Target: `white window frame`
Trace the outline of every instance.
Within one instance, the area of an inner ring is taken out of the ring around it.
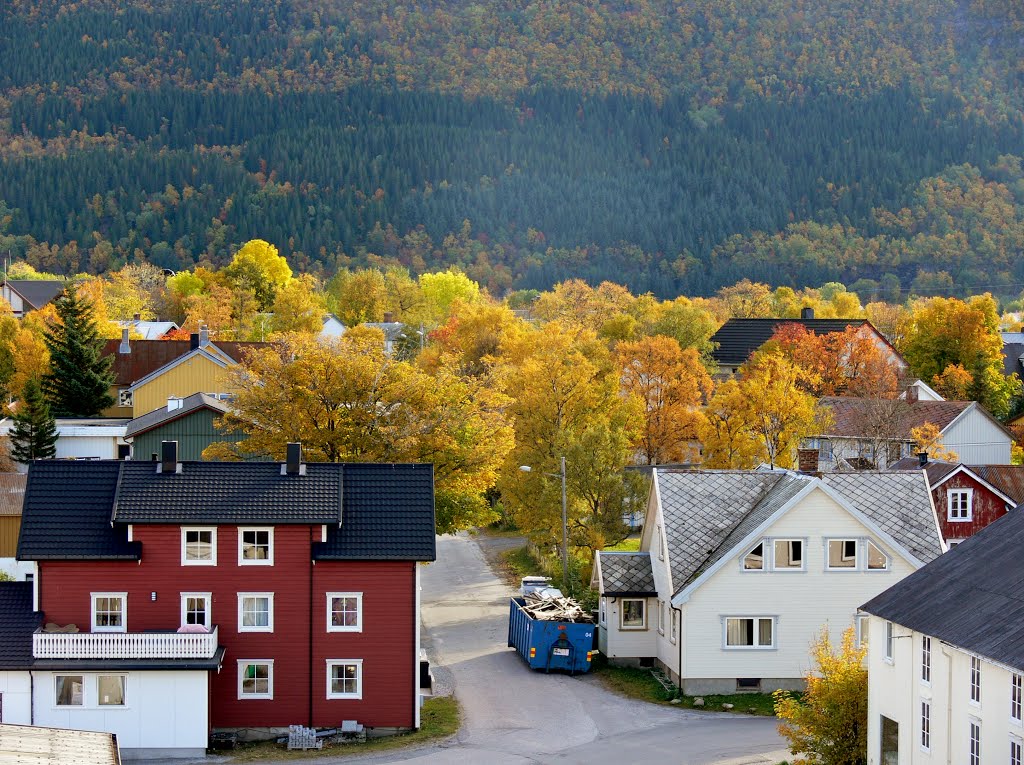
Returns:
[[[657,601],[658,611],[658,633],[663,636],[666,634],[666,624],[665,601],[659,598]]]
[[[362,632],[363,628],[363,592],[328,592],[326,595],[326,626],[327,632]],[[333,625],[333,600],[336,598],[352,598],[356,599],[356,604],[357,624],[354,626],[341,626]]]
[[[921,672],[920,679],[923,684],[930,685],[932,666],[932,661],[931,638],[926,635],[922,635],[921,654]]]
[[[658,556],[659,560],[664,560],[665,552],[664,554],[665,547],[661,525],[656,526],[657,535]]]
[[[602,626],[607,626],[607,605],[605,596],[599,599],[599,624]]]
[[[90,593],[91,605],[90,612],[91,632],[115,632],[122,633],[127,631],[127,592],[95,592]],[[122,607],[120,612],[121,620],[121,626],[97,626],[97,600],[101,598],[120,598]]]
[[[805,572],[807,569],[807,540],[803,538],[794,538],[787,537],[783,538],[772,538],[768,540],[771,551],[771,566],[770,570],[776,572]],[[800,566],[789,566],[781,567],[777,565],[776,558],[776,545],[780,543],[789,543],[791,552],[793,542],[799,542],[801,545]]]
[[[190,527],[181,527],[181,566],[217,566],[217,528],[205,526],[192,526]],[[190,532],[211,532],[211,558],[208,560],[196,559],[187,559],[187,537]]]
[[[671,631],[670,638],[672,644],[676,644],[677,640],[679,623],[679,612],[674,608],[670,608]]]
[[[274,527],[270,526],[249,526],[245,527],[238,527],[238,566],[255,566],[259,565],[268,566],[274,566]],[[247,532],[268,532],[268,555],[266,559],[254,558],[245,558],[243,554],[245,546],[244,537]]]
[[[62,709],[71,708],[84,708],[87,696],[86,685],[86,676],[82,674],[55,673],[53,689],[54,691],[54,708]],[[59,700],[58,682],[62,678],[78,678],[81,682],[81,690],[80,703],[76,703],[61,704]]]
[[[761,539],[758,543],[753,545],[746,553],[740,557],[740,570],[744,572],[763,572],[768,570],[768,558],[766,551],[768,544],[767,540]],[[746,562],[748,557],[754,554],[754,550],[761,545],[762,552],[760,558],[760,567],[747,567]]]
[[[357,700],[362,698],[363,682],[363,659],[326,659],[326,699],[348,699]],[[333,675],[332,671],[335,666],[355,666],[357,670],[356,682],[357,688],[356,692],[346,693],[334,692],[332,683],[333,679]]]
[[[182,627],[188,624],[187,617],[188,611],[187,606],[187,602],[189,598],[197,599],[201,598],[205,600],[205,612],[207,623],[203,625],[209,630],[212,630],[213,625],[212,618],[212,593],[208,592],[180,592],[180,599],[181,606],[180,617],[180,623]]]
[[[1009,738],[1009,761],[1010,765],[1022,765],[1022,760],[1024,760],[1024,742],[1019,736],[1011,734]]]
[[[836,537],[832,538],[826,538],[824,547],[825,549],[825,570],[832,572],[852,572],[860,570],[860,553],[861,545],[859,539],[848,537]],[[845,554],[845,548],[846,544],[852,542],[854,545],[854,554],[852,558],[853,566],[833,566],[831,560],[831,552],[830,548],[833,543],[839,543],[843,545],[842,553],[840,557],[842,561],[849,560]]]
[[[274,659],[237,659],[237,698],[241,700],[264,699],[274,699]],[[250,665],[268,665],[267,684],[268,689],[267,693],[243,693],[243,685],[245,668]]]
[[[240,592],[237,594],[238,604],[238,615],[237,628],[238,632],[253,632],[272,633],[274,630],[274,592]],[[266,598],[268,601],[268,626],[244,626],[244,605],[245,599]]]
[[[971,522],[973,519],[973,488],[951,488],[947,490],[947,520],[950,522]],[[966,495],[966,508],[957,508],[957,512],[962,512],[966,514],[961,517],[954,512],[954,495]]]
[[[931,702],[927,699],[922,699],[920,703],[920,720],[919,731],[920,735],[919,744],[922,751],[930,752],[931,730]]]
[[[969,681],[970,695],[970,704],[977,706],[981,704],[981,685],[982,663],[980,658],[976,656],[971,656]]]
[[[885,634],[885,648],[884,659],[887,663],[894,664],[894,623],[891,621],[886,621],[884,626]]]
[[[732,651],[760,651],[777,650],[778,646],[777,626],[778,616],[759,614],[757,615],[730,615],[721,617],[722,629],[721,646],[723,650]],[[750,620],[754,622],[752,631],[754,640],[754,645],[728,645],[728,630],[729,622],[735,620]],[[771,620],[772,644],[762,645],[758,643],[760,635],[760,620]]]
[[[890,570],[891,566],[891,557],[878,543],[871,539],[865,539],[863,556],[864,560],[864,570],[870,573],[886,572]],[[885,562],[883,567],[879,568],[871,568],[870,564],[871,548],[874,547],[883,557]]]
[[[1024,677],[1019,673],[1011,673],[1010,684],[1010,722],[1017,725],[1022,725],[1022,708],[1024,708]]]
[[[646,630],[648,626],[647,602],[646,598],[620,598],[619,605],[619,627],[620,631],[637,631]],[[642,621],[641,625],[626,625],[625,620],[626,602],[637,602],[641,603]]]
[[[981,720],[976,718],[969,718],[969,765],[982,765],[981,752]]]
[[[96,706],[99,708],[125,708],[128,706],[127,699],[127,675],[123,673],[112,672],[106,673],[99,673],[95,675],[95,688]],[[104,703],[100,697],[100,679],[103,677],[115,677],[121,680],[122,703],[118,704]]]

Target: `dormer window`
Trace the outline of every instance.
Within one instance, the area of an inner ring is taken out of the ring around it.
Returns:
[[[239,528],[239,565],[273,565],[273,528]]]
[[[951,489],[947,491],[948,503],[948,520],[952,522],[970,522],[973,518],[973,489]]]

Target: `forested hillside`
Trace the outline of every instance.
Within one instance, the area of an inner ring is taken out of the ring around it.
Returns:
[[[347,265],[400,264],[416,272],[456,264],[497,293],[515,287],[544,288],[568,276],[623,281],[636,292],[707,294],[744,276],[796,286],[838,279],[880,293],[990,290],[1016,295],[1024,281],[1024,175],[1018,155],[1024,151],[1024,7],[1010,0],[886,0],[696,0],[692,2],[502,2],[491,3],[276,0],[15,0],[0,7],[0,247],[44,270],[102,272],[139,259],[178,270],[201,260],[223,266],[241,241],[271,239],[299,269],[328,272]]]

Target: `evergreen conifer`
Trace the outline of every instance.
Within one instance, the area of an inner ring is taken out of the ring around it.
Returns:
[[[31,377],[25,384],[23,397],[13,418],[14,424],[10,433],[11,455],[18,462],[27,463],[34,459],[44,459],[53,458],[56,454],[55,445],[58,439],[55,422],[37,379]]]
[[[100,336],[93,314],[93,305],[78,297],[74,288],[69,286],[53,302],[60,321],[49,326],[43,337],[50,354],[51,371],[42,378],[42,389],[55,417],[95,417],[115,402],[109,391],[113,381],[112,358],[102,356],[104,341]]]

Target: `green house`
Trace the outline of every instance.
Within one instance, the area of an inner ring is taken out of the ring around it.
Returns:
[[[182,398],[169,398],[167,405],[132,420],[127,426],[125,440],[131,444],[132,460],[153,460],[161,453],[161,441],[178,441],[178,459],[184,461],[197,461],[202,459],[202,451],[215,441],[238,442],[246,437],[241,433],[224,433],[215,427],[215,419],[229,410],[229,403],[204,393],[198,393]]]

